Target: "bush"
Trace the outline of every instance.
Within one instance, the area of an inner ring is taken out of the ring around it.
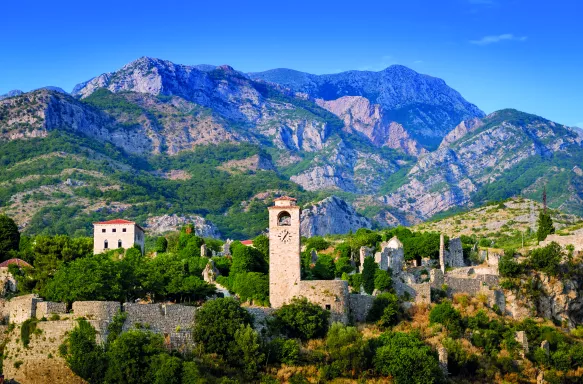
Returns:
[[[326,249],[330,247],[330,243],[320,236],[316,236],[309,238],[306,243],[306,249],[309,250],[314,249],[317,251],[321,251]]]
[[[378,269],[375,273],[374,288],[380,291],[387,291],[391,289],[392,287],[392,281],[391,272],[389,271],[385,271],[381,269]]]
[[[461,316],[459,312],[452,305],[450,301],[443,301],[442,303],[435,305],[430,312],[429,319],[431,324],[439,323],[445,326],[446,329],[450,332],[453,337],[459,337],[461,330]]]
[[[21,341],[24,347],[27,348],[30,342],[30,338],[33,333],[35,332],[38,321],[36,318],[30,318],[26,320],[21,324]]]
[[[352,266],[350,258],[346,257],[339,257],[335,263],[336,277],[341,277],[344,273],[348,274],[354,270],[354,267]]]
[[[509,256],[505,254],[505,255],[500,258],[499,263],[499,272],[501,276],[506,277],[516,277],[521,274],[522,270],[521,266],[515,259],[513,255]]]
[[[245,379],[251,380],[256,377],[260,367],[264,361],[265,357],[261,350],[260,338],[257,332],[248,324],[239,326],[241,327],[235,332],[234,339],[234,344],[237,350],[236,359],[237,364],[243,367]]]
[[[156,239],[156,246],[155,248],[156,252],[161,253],[166,252],[168,245],[168,240],[163,236],[161,236]]]
[[[408,384],[412,383],[421,384],[439,383],[443,381],[443,376],[438,364],[437,358],[430,348],[423,343],[417,336],[408,333],[394,332],[386,332],[379,339],[381,345],[376,351],[374,359],[374,365],[377,372],[381,374],[393,377],[395,384]]]
[[[194,341],[202,344],[206,352],[211,353],[216,353],[223,356],[228,356],[229,352],[235,350],[233,345],[235,338],[235,334],[241,325],[252,324],[252,316],[244,309],[232,298],[220,298],[205,303],[196,313],[195,318],[192,335]]]
[[[550,244],[542,248],[532,250],[529,256],[529,265],[536,270],[544,272],[549,275],[556,276],[559,272],[560,263],[563,257],[563,253],[560,245],[555,242],[551,242]]]
[[[300,352],[300,345],[298,341],[294,339],[287,339],[279,337],[273,339],[269,344],[270,358],[271,362],[277,362],[282,363],[288,365],[294,365],[298,363]]]
[[[261,304],[267,304],[269,301],[269,277],[268,275],[256,272],[250,272],[248,273],[240,273],[235,276],[232,288],[233,291],[238,294],[242,301],[248,301],[253,300]]]
[[[332,257],[328,255],[319,255],[315,265],[312,271],[314,278],[320,280],[333,280],[335,276],[335,266],[334,261]]]
[[[349,375],[353,377],[359,374],[365,369],[366,363],[365,348],[367,344],[363,341],[362,334],[354,327],[349,327],[337,322],[332,324],[328,333],[326,341],[326,346],[330,356],[331,364],[340,374]]]
[[[374,298],[373,304],[367,315],[367,322],[378,322],[379,325],[386,327],[396,325],[401,314],[401,309],[398,297],[391,293],[382,293]]]
[[[70,332],[66,341],[58,348],[67,365],[74,373],[91,384],[102,382],[107,368],[107,361],[105,353],[102,347],[96,343],[96,330],[85,320],[78,320],[78,325]]]
[[[310,302],[305,298],[294,298],[291,303],[283,306],[274,312],[275,326],[283,333],[292,338],[298,338],[302,340],[306,340],[314,338],[319,338],[325,336],[328,328],[328,324],[330,313],[319,306]]]

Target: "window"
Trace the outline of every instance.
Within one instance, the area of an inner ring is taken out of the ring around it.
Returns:
[[[122,248],[122,240],[120,240],[122,239],[118,240],[118,248]]]
[[[288,212],[284,211],[278,215],[278,223],[277,221],[278,226],[291,226],[291,216]]]
[[[125,233],[127,230],[126,228],[123,228],[122,231],[123,232]]]
[[[112,232],[114,232],[115,234],[116,230],[115,227],[114,229],[113,227]]]
[[[104,249],[108,249],[108,242],[106,239],[104,242]]]
[[[104,227],[101,231],[103,232],[101,233],[105,233],[106,231],[106,230]]]
[[[326,310],[330,311],[331,309],[331,305],[330,304],[326,304],[325,307]]]

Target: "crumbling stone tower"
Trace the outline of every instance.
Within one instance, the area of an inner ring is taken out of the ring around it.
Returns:
[[[274,206],[269,207],[269,238],[270,246],[269,275],[270,302],[272,307],[276,308],[280,307],[299,293],[299,285],[301,278],[300,254],[301,250],[300,237],[300,207],[297,206],[296,199],[288,197],[282,197],[275,199]]]

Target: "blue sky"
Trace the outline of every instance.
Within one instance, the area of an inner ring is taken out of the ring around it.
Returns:
[[[184,64],[228,64],[244,72],[283,67],[319,74],[339,72],[352,69],[379,70],[391,64],[402,64],[419,72],[442,78],[465,97],[488,113],[503,108],[510,107],[537,114],[563,124],[583,126],[583,0],[508,0],[306,1],[156,1],[21,1],[3,3],[0,15],[0,95],[12,89],[29,90],[47,85],[55,85],[70,91],[75,84],[105,72],[112,71],[141,56],[157,57]]]

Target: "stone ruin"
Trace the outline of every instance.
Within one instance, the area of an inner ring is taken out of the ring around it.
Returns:
[[[445,273],[447,267],[452,267],[450,268],[464,267],[465,265],[463,257],[463,250],[461,240],[460,238],[454,238],[449,240],[449,246],[447,251],[445,248],[445,241],[444,236],[442,233],[440,236],[439,261],[441,270]]]
[[[210,284],[214,284],[216,280],[216,277],[220,275],[219,271],[217,269],[213,260],[209,260],[209,261],[206,266],[202,273],[203,279],[206,282]]]

